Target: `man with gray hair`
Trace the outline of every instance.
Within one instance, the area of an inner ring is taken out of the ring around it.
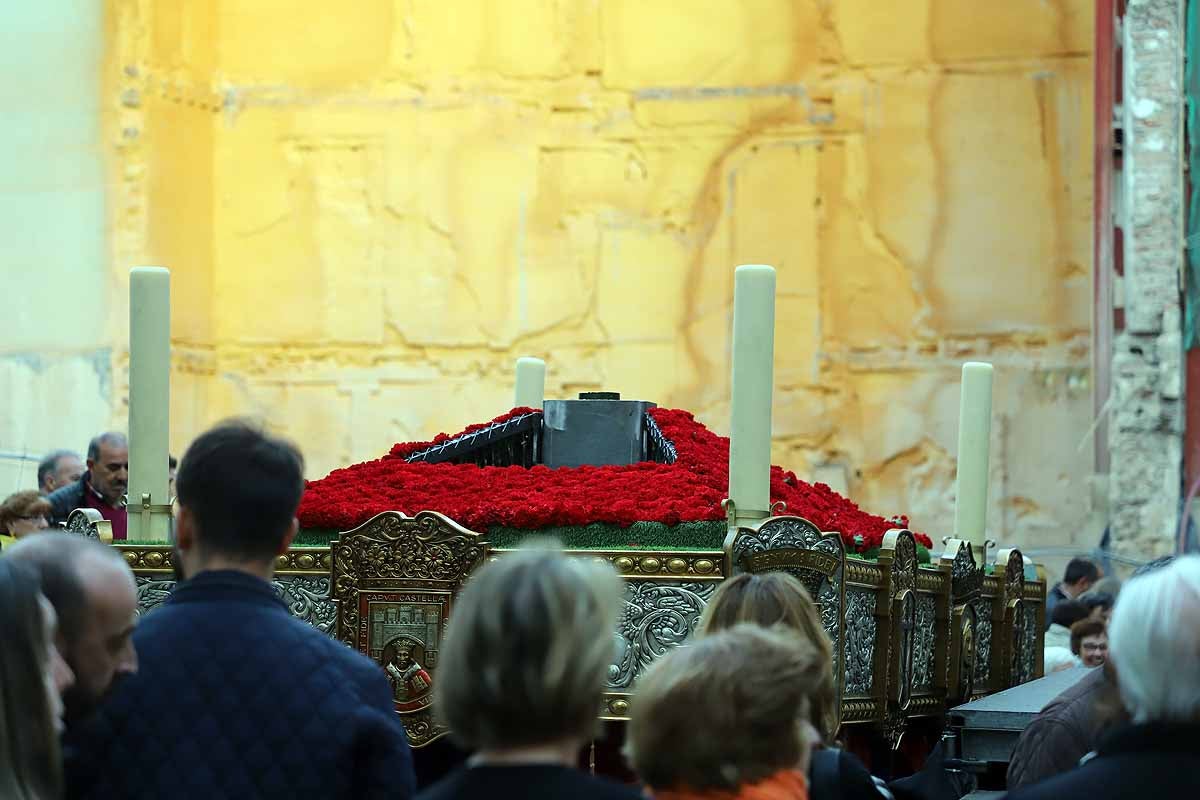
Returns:
[[[95,437],[89,444],[86,463],[87,471],[75,482],[54,491],[47,498],[52,508],[51,526],[66,521],[72,511],[79,508],[93,508],[111,523],[114,541],[127,539],[127,513],[124,500],[128,484],[128,444],[125,434],[118,432],[106,432]]]
[[[67,725],[71,726],[87,718],[121,677],[137,672],[138,659],[131,639],[137,614],[136,588],[133,574],[120,552],[93,539],[53,532],[27,535],[4,551],[4,558],[26,563],[38,573],[43,593],[55,609],[58,620],[57,645],[64,659],[75,673],[75,683],[63,696]]]
[[[1200,554],[1175,558],[1169,565],[1134,577],[1124,586],[1115,607],[1109,629],[1112,662],[1115,667],[1121,701],[1133,722],[1110,732],[1090,759],[1077,769],[1008,795],[1014,800],[1103,800],[1138,796],[1150,791],[1157,797],[1200,797]]]
[[[84,470],[83,462],[77,453],[69,450],[57,450],[48,454],[39,464],[37,474],[38,490],[45,497],[60,488],[78,481]]]

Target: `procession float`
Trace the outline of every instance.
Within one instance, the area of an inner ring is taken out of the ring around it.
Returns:
[[[617,630],[595,633],[614,637],[614,656],[598,717],[619,727],[636,709],[636,680],[652,661],[692,637],[706,603],[723,580],[742,572],[786,571],[801,579],[816,602],[833,650],[841,736],[884,752],[900,750],[906,737],[935,740],[953,706],[1041,677],[1046,586],[1016,549],[989,550],[984,531],[991,367],[966,365],[960,423],[958,505],[952,535],[937,536],[946,521],[877,516],[830,489],[769,463],[775,273],[767,267],[741,267],[735,281],[731,437],[717,436],[688,412],[601,392],[568,399],[544,399],[544,363],[530,358],[518,362],[514,407],[494,419],[425,441],[397,444],[378,459],[340,469],[308,484],[299,512],[301,531],[292,548],[278,559],[274,587],[294,615],[375,660],[387,676],[413,747],[422,748],[448,733],[433,704],[442,639],[458,593],[478,565],[516,549],[531,537],[553,537],[576,557],[605,560],[624,578],[626,588]],[[169,534],[153,528],[164,511],[149,492],[137,494],[131,481],[130,540],[116,543],[135,572],[142,614],[167,598],[175,581]],[[104,525],[80,510],[67,525],[83,535],[102,535]],[[167,463],[155,453],[141,457],[131,438],[131,459]]]

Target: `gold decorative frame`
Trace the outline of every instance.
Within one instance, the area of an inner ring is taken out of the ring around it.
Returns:
[[[977,652],[977,619],[973,602],[982,595],[984,577],[982,571],[976,563],[971,544],[958,538],[946,538],[943,552],[936,565],[951,589],[947,594],[948,614],[948,645],[945,650],[945,662],[938,672],[945,677],[944,686],[948,705],[966,702],[972,697],[975,663]]]
[[[103,543],[110,545],[113,541],[111,522],[105,520],[100,512],[92,508],[79,508],[70,512],[63,529],[67,533],[97,539]]]
[[[421,512],[411,518],[397,512],[383,512],[331,543],[331,593],[336,607],[338,639],[371,658],[374,641],[370,613],[373,603],[388,607],[410,605],[437,609],[440,621],[433,624],[440,641],[456,597],[470,573],[487,558],[488,548],[484,537],[435,512]],[[423,747],[449,732],[436,718],[428,695],[420,702],[396,703],[412,747]],[[432,665],[426,665],[434,682],[437,676]],[[439,642],[426,642],[424,646],[436,648]]]

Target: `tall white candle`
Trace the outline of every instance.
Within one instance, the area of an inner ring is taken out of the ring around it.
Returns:
[[[770,508],[770,471],[774,328],[776,275],[773,267],[762,265],[742,265],[735,270],[730,454],[729,467],[729,494],[737,517],[751,519],[766,516]]]
[[[168,504],[170,328],[170,275],[167,269],[159,267],[139,267],[131,270],[130,279],[129,479],[128,488],[128,538],[145,540],[168,540],[170,515],[160,511],[147,516],[149,523],[143,529],[142,496],[149,493],[151,503],[159,506]]]
[[[516,373],[514,407],[527,407],[538,409],[543,407],[545,387],[545,362],[541,359],[530,357],[520,357],[516,363]]]
[[[986,528],[993,376],[993,366],[987,363],[967,362],[962,368],[958,448],[958,462],[955,525],[955,536],[981,548],[986,538]]]

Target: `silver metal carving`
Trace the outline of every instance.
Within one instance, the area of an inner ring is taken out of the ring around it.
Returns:
[[[976,656],[973,683],[976,690],[986,689],[990,680],[991,670],[991,656],[993,641],[992,603],[990,599],[984,598],[979,598],[972,603],[976,613]]]
[[[79,508],[70,512],[64,527],[65,532],[89,538],[100,539],[99,525],[104,522],[104,518],[97,510],[90,508]]]
[[[1020,661],[1016,678],[1017,683],[1024,683],[1034,679],[1036,668],[1036,662],[1039,655],[1037,648],[1037,609],[1033,604],[1025,603],[1021,623],[1021,634],[1023,641]]]
[[[643,669],[669,649],[679,645],[692,635],[707,602],[717,587],[717,583],[661,583],[652,581],[626,582],[626,591],[616,633],[617,658],[609,668],[608,689],[626,689],[632,686]]]
[[[292,575],[279,575],[271,582],[276,594],[287,606],[290,613],[328,635],[335,635],[336,609],[329,595],[329,578],[322,576]],[[139,615],[144,615],[166,601],[176,584],[176,580],[142,576],[135,576],[137,591],[137,611]]]
[[[836,676],[840,674],[842,654],[841,582],[843,571],[840,567],[834,577],[830,580],[823,582],[816,599],[818,604],[823,628],[829,636],[832,643],[832,674]]]
[[[919,690],[926,690],[932,688],[934,675],[936,624],[936,600],[934,596],[921,594],[917,598],[916,621],[916,644],[914,658],[913,687]]]
[[[329,577],[322,577],[302,575],[280,575],[272,581],[276,593],[287,606],[290,613],[330,636],[336,635],[336,608],[329,595],[330,581]]]
[[[876,598],[874,591],[864,591],[848,588],[846,592],[846,619],[845,623],[846,639],[845,648],[846,670],[846,695],[866,695],[870,693],[873,683],[873,662],[877,623],[875,618]]]
[[[176,583],[174,579],[161,580],[156,578],[143,576],[135,576],[137,601],[137,614],[141,616],[149,612],[162,603],[168,598]]]
[[[769,520],[761,525],[757,531],[742,529],[743,534],[734,542],[731,554],[734,564],[741,564],[746,556],[773,550],[790,549],[818,550],[837,555],[835,543],[822,541],[821,531],[808,522],[798,518],[784,517]]]

